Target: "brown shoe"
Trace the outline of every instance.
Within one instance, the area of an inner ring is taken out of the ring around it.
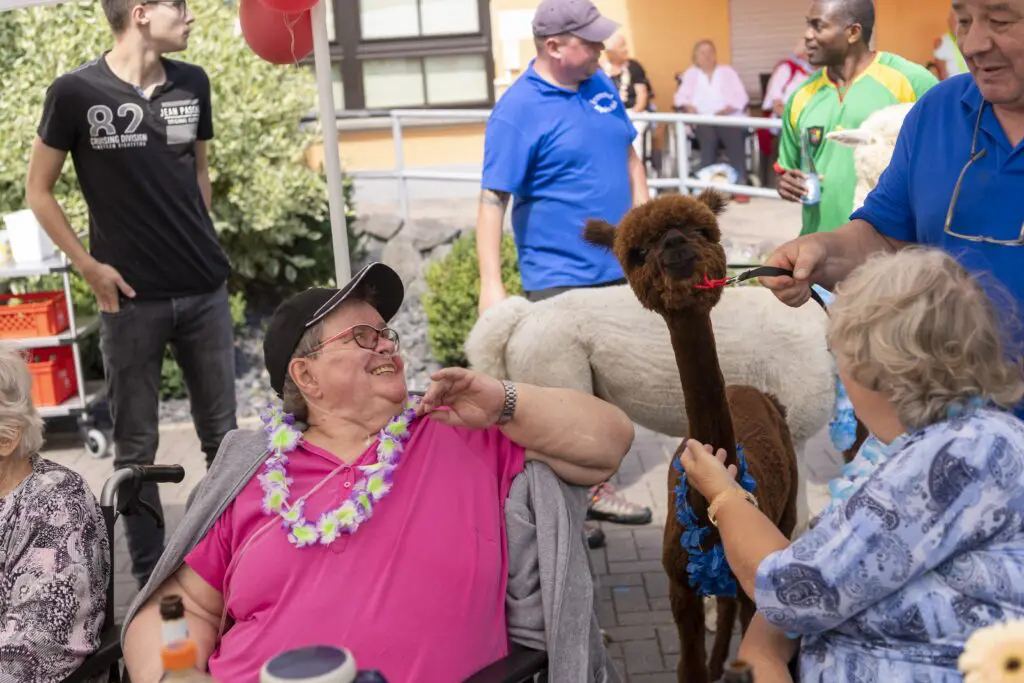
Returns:
[[[600,520],[629,525],[644,525],[650,523],[652,519],[652,513],[650,509],[631,502],[616,493],[611,484],[606,482],[591,489],[591,499],[586,518],[593,520]]]

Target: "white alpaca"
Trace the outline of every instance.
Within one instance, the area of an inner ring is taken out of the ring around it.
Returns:
[[[854,148],[854,163],[857,179],[854,196],[854,209],[861,207],[870,191],[876,186],[880,177],[889,164],[895,147],[896,141],[906,115],[914,105],[913,103],[901,103],[878,110],[867,117],[858,129],[832,131],[826,134],[826,139],[841,145]]]
[[[597,396],[623,409],[634,422],[662,434],[684,438],[688,431],[681,385],[667,327],[660,316],[642,308],[628,285],[574,290],[535,304],[514,296],[484,312],[467,338],[464,351],[472,367],[493,376],[539,385],[574,388]],[[775,395],[785,408],[796,448],[828,424],[834,402],[834,363],[826,347],[826,315],[813,301],[795,310],[778,301],[768,289],[755,286],[728,288],[711,314],[718,354],[726,384],[747,384]]]

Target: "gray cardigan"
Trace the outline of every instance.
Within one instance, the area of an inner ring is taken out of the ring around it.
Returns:
[[[506,603],[510,639],[527,647],[547,650],[549,657],[549,680],[561,683],[617,683],[621,680],[610,659],[601,636],[594,608],[595,589],[582,529],[587,503],[587,489],[562,483],[545,464],[531,461],[512,483],[505,510],[509,555],[509,576]],[[236,430],[227,434],[208,473],[190,495],[185,516],[170,539],[149,580],[130,605],[122,632],[122,646],[127,627],[147,599],[180,567],[185,558],[262,465],[267,456],[266,437],[262,431]]]

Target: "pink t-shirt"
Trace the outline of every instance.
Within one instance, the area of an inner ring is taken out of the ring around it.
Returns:
[[[503,508],[513,477],[524,469],[524,451],[495,428],[478,431],[448,427],[429,420],[416,420],[391,492],[376,506],[371,519],[352,536],[343,535],[331,545],[296,548],[288,542],[286,530],[261,512],[262,488],[254,476],[185,560],[206,582],[223,593],[228,616],[234,621],[209,660],[209,673],[220,681],[256,683],[262,663],[284,650],[316,644],[348,647],[361,669],[379,669],[391,683],[460,681],[507,654],[505,598],[508,568]],[[341,505],[362,473],[354,467],[374,461],[376,442],[350,467],[327,452],[305,442],[290,455],[291,500],[295,500],[333,472],[331,478],[305,501],[305,519],[315,521],[323,511]]]

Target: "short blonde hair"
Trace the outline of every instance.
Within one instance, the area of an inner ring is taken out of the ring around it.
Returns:
[[[867,388],[882,394],[892,402],[904,427],[913,430],[947,419],[949,413],[974,398],[986,399],[1003,408],[1013,408],[1024,396],[1024,376],[1017,352],[1010,361],[995,308],[981,284],[948,254],[935,249],[913,247],[890,254],[879,254],[870,258],[837,287],[835,302],[830,310],[829,343],[837,358],[843,361],[850,377]]]
[[[8,348],[0,350],[0,443],[17,442],[11,457],[27,457],[39,451],[43,444],[43,421],[32,401],[32,378],[24,357],[19,351]]]

